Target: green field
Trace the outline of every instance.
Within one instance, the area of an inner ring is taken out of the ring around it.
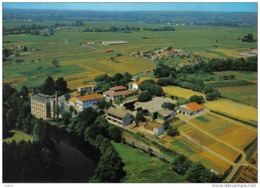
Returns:
[[[30,141],[32,142],[33,140],[33,136],[31,135],[29,135],[21,131],[13,130],[12,131],[11,129],[10,134],[13,134],[12,137],[10,137],[2,140],[5,142],[10,143],[13,141],[17,142],[17,143],[23,140],[27,142]]]
[[[128,71],[134,74],[145,71],[154,67],[153,62],[136,57],[132,59],[138,51],[145,51],[170,46],[198,54],[202,56],[209,57],[213,54],[218,57],[226,58],[234,56],[233,52],[237,54],[250,48],[256,48],[258,43],[244,43],[236,39],[252,32],[255,37],[257,31],[256,27],[217,27],[195,26],[179,26],[174,32],[166,31],[160,32],[146,31],[142,30],[139,32],[126,33],[112,32],[87,33],[82,31],[85,27],[63,27],[52,36],[47,37],[31,35],[3,35],[3,46],[20,45],[28,47],[28,53],[21,53],[18,57],[12,56],[9,61],[3,62],[3,81],[8,82],[12,82],[17,88],[23,85],[34,86],[39,85],[47,74],[52,75],[56,78],[61,75],[70,79],[68,83],[70,87],[76,87],[81,85],[85,82],[91,82],[98,75],[104,73],[112,74],[116,72],[121,72]],[[101,22],[87,21],[85,26],[107,27],[116,24],[119,26],[123,26],[127,25],[144,28],[153,28],[167,26],[164,24],[146,24],[130,22]],[[107,40],[126,40],[129,44],[106,46],[99,43]],[[123,55],[123,63],[111,63],[110,58],[120,53]],[[4,22],[3,27],[13,27],[23,25],[23,22]],[[85,47],[78,44],[90,41],[96,42],[94,47]],[[185,59],[176,58],[176,60],[172,60],[171,64],[176,65],[188,61]],[[50,64],[56,58],[60,63],[61,67],[57,68]],[[40,22],[36,24],[49,25],[55,22]],[[15,63],[15,59],[23,59],[24,62],[19,64]],[[219,41],[217,50],[214,46],[216,39]],[[38,73],[38,67],[44,67],[44,69]],[[114,51],[111,53],[105,53],[109,49]],[[145,35],[148,39],[142,39]],[[129,53],[133,57],[128,57]],[[79,73],[81,78],[77,78]],[[36,49],[39,51],[32,51]],[[130,63],[134,61],[134,64]]]
[[[177,183],[188,182],[186,181],[184,176],[180,176],[180,175],[172,171],[171,166],[167,163],[160,160],[159,158],[155,157],[151,157],[147,154],[142,152],[142,151],[133,148],[128,145],[119,144],[114,142],[114,146],[119,155],[122,159],[123,163],[125,164],[124,169],[126,171],[126,175],[122,181],[124,183]]]
[[[235,101],[240,102],[251,105],[257,107],[257,74],[256,72],[234,71],[224,71],[220,72],[214,72],[214,73],[213,77],[214,81],[209,81],[204,84],[209,85],[213,87],[213,88],[217,88],[221,93],[222,97],[230,99]],[[229,76],[234,74],[235,78],[236,79],[228,80],[223,80],[223,76]]]

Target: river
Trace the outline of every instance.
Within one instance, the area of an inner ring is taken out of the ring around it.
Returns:
[[[99,150],[98,150],[87,142],[86,143],[83,139],[69,133],[59,128],[53,126],[49,126],[49,136],[54,143],[60,154],[61,158],[61,173],[57,183],[84,183],[89,182],[90,178],[94,175],[94,172],[97,167],[97,165],[100,155]]]

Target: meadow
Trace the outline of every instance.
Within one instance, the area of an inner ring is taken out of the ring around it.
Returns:
[[[18,142],[23,141],[27,142],[30,141],[32,142],[33,140],[33,136],[25,133],[21,131],[17,130],[12,130],[11,129],[10,134],[13,134],[12,137],[6,138],[2,140],[5,142],[10,143],[14,141],[18,143]]]
[[[126,171],[126,175],[122,180],[123,183],[178,183],[176,182],[181,183],[188,182],[185,178],[185,177],[178,174],[174,172],[169,164],[163,161],[156,157],[149,156],[149,155],[128,145],[124,145],[120,143],[113,143],[114,146],[116,150],[121,158],[123,163],[124,163],[124,168],[122,168]]]
[[[127,33],[117,32],[90,32],[82,32],[84,27],[77,27],[67,26],[63,27],[52,36],[46,37],[26,34],[18,35],[3,35],[3,46],[16,45],[28,46],[28,53],[22,53],[17,57],[13,56],[3,63],[3,82],[12,82],[15,86],[19,88],[23,85],[27,85],[31,87],[39,85],[44,79],[47,74],[51,75],[55,78],[62,76],[69,79],[68,83],[70,87],[74,88],[85,83],[93,82],[94,77],[100,74],[106,73],[111,74],[118,72],[129,72],[134,75],[152,68],[155,66],[152,62],[136,57],[135,54],[139,51],[153,50],[154,48],[171,47],[182,49],[202,55],[207,57],[213,54],[219,57],[231,57],[230,52],[231,48],[236,53],[252,48],[256,48],[256,43],[244,43],[237,39],[251,32],[256,37],[256,27],[243,27],[239,28],[223,27],[187,26],[176,26],[176,31],[172,32],[168,31],[155,32],[151,31],[144,31]],[[166,24],[148,24],[129,22],[103,22],[87,21],[85,27],[94,26],[100,27],[117,26],[124,26],[128,25],[143,28],[157,28],[166,26]],[[126,40],[129,44],[106,46],[99,43],[107,40]],[[4,22],[3,27],[13,27],[25,24],[24,22]],[[79,44],[87,41],[91,41],[95,42],[95,47],[84,47]],[[122,63],[114,63],[110,61],[110,57],[114,57],[119,53],[124,56],[116,58]],[[61,67],[54,67],[51,63],[54,59],[58,60]],[[55,22],[47,21],[49,22],[40,22],[36,24],[50,25]],[[15,63],[15,59],[22,59],[25,61],[19,64]],[[218,47],[213,47],[218,39]],[[110,53],[106,53],[105,50],[114,50]],[[39,67],[44,67],[39,74]],[[183,62],[179,58],[177,64]],[[128,57],[129,53],[132,57]],[[32,51],[36,49],[39,51]]]
[[[256,72],[234,71],[223,71],[221,72],[214,72],[214,73],[213,77],[214,81],[209,81],[204,84],[209,85],[213,87],[213,88],[217,88],[221,93],[222,97],[236,101],[257,107],[257,74]],[[229,80],[224,80],[223,77],[228,76],[232,75],[236,78],[235,79]]]

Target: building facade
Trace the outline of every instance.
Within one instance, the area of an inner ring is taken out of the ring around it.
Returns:
[[[96,105],[99,99],[100,100],[106,98],[102,95],[98,94],[91,94],[89,95],[88,95],[76,97],[76,109],[81,110],[79,111],[83,111],[85,108],[90,107],[94,108],[95,110],[97,107]]]
[[[114,123],[121,126],[125,126],[130,124],[132,123],[134,119],[133,115],[132,115],[125,111],[119,109],[113,108],[115,107],[110,107],[106,112],[106,119],[110,122]]]
[[[146,133],[156,136],[160,136],[160,135],[164,134],[165,130],[165,126],[161,124],[156,124],[151,122],[148,124],[146,123],[142,125],[140,125],[139,130]]]
[[[193,115],[194,115],[204,110],[202,106],[201,106],[195,102],[190,102],[192,103],[188,103],[184,105],[182,105],[177,109],[177,113],[179,113],[190,116]]]
[[[104,92],[103,95],[104,96],[108,99],[114,100],[121,97],[127,97],[132,95],[133,93],[126,88],[127,87],[121,86],[116,86],[109,89],[109,90]]]
[[[39,93],[40,94],[33,95],[31,98],[31,114],[38,118],[47,119],[52,117],[52,112],[53,101],[53,97],[51,96]]]
[[[84,86],[78,87],[78,92],[85,92],[89,93],[93,92],[93,89],[94,85],[88,85]]]

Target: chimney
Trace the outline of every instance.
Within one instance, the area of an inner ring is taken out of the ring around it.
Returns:
[[[59,118],[58,107],[58,95],[56,90],[55,92],[55,102],[56,114],[57,112],[56,117]]]

